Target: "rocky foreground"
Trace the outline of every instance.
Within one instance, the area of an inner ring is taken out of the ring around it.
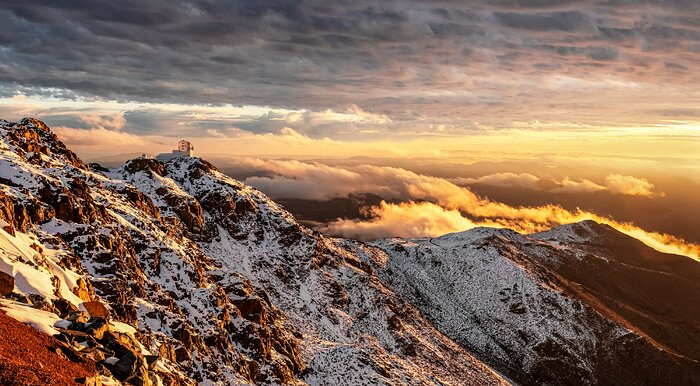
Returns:
[[[465,385],[694,384],[700,377],[698,342],[698,264],[684,257],[662,254],[596,223],[583,223],[528,237],[506,230],[478,229],[434,239],[383,240],[370,244],[328,238],[300,225],[291,215],[260,192],[220,173],[215,167],[200,158],[176,159],[164,164],[152,159],[135,159],[114,170],[84,163],[39,120],[25,119],[18,123],[0,121],[0,298],[0,310],[52,337],[44,346],[68,362],[80,364],[73,377],[74,383],[154,385],[233,384],[364,385]]]

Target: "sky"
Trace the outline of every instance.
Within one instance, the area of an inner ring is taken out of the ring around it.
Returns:
[[[600,209],[608,196],[648,200],[665,208],[664,221],[699,207],[687,194],[700,185],[700,3],[696,0],[654,0],[289,1],[143,1],[0,1],[0,118],[12,121],[31,115],[46,121],[81,158],[114,164],[136,154],[169,151],[181,137],[194,142],[197,153],[238,171],[247,170],[248,182],[277,197],[293,196],[327,200],[351,194],[385,192],[381,197],[405,204],[402,212],[432,218],[455,216],[447,226],[415,228],[404,235],[433,234],[472,226],[489,218],[490,224],[507,224],[501,215],[481,217],[450,201],[408,190],[400,194],[388,187],[387,174],[403,175],[402,186],[411,186],[412,173],[438,179],[471,192],[483,186],[536,192],[556,205],[577,206],[571,195],[585,193],[601,196],[590,213],[612,219],[614,211]],[[352,223],[324,224],[326,230],[345,236],[363,228],[358,219],[345,219]],[[378,206],[366,209],[370,220],[388,216],[393,208]],[[361,192],[344,186],[358,186],[347,174],[370,175]],[[320,184],[340,187],[324,194],[313,189]],[[650,232],[666,229],[653,221],[645,226]],[[630,210],[624,221],[644,222]],[[511,208],[527,205],[525,201],[513,200]],[[522,223],[522,231],[541,229]],[[697,225],[682,222],[681,231]],[[366,237],[386,234],[376,230]]]

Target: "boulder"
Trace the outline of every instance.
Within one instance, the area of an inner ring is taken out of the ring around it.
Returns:
[[[72,288],[72,292],[82,300],[86,302],[90,302],[92,300],[90,296],[90,293],[87,287],[85,280],[81,278],[79,278],[76,283],[76,287]]]
[[[80,385],[91,386],[102,386],[102,383],[101,378],[98,374],[97,376],[92,376],[77,378],[75,380],[76,383]]]
[[[84,347],[93,347],[97,346],[97,342],[95,341],[94,337],[87,333],[75,330],[65,330],[60,333],[54,336],[58,340],[74,347],[78,347],[82,343]]]
[[[175,349],[175,362],[177,363],[190,361],[192,359],[191,354],[189,350],[182,346],[181,346]]]
[[[120,381],[124,381],[137,371],[139,364],[139,358],[135,353],[131,352],[127,352],[113,364],[108,366],[112,372]]]
[[[68,314],[65,318],[67,320],[72,322],[87,323],[90,318],[89,314],[87,312],[79,311],[73,311]]]
[[[4,272],[0,272],[0,295],[4,296],[9,294],[13,292],[15,284],[15,280],[13,276]]]
[[[6,298],[10,299],[17,302],[29,305],[32,305],[32,301],[29,296],[22,294],[11,292],[13,293],[6,294],[5,297]]]
[[[108,366],[113,375],[120,381],[125,381],[130,384],[142,386],[148,386],[152,384],[148,374],[148,367],[145,360],[141,355],[134,352],[127,352],[126,354],[120,357],[118,361]]]
[[[255,323],[262,324],[266,317],[267,317],[264,303],[259,297],[255,296],[248,296],[248,297],[236,299],[231,299],[232,303],[238,308],[243,318]]]
[[[108,319],[110,315],[109,311],[103,303],[99,301],[89,301],[83,303],[84,307],[91,317],[98,317]]]
[[[138,341],[136,341],[128,334],[113,330],[109,330],[104,333],[102,341],[105,346],[120,355],[124,354],[127,351],[137,351],[139,347]]]
[[[96,348],[85,348],[87,349],[83,349],[79,352],[81,357],[88,360],[95,362],[100,362],[105,360],[106,356],[105,352],[103,350]]]
[[[103,318],[92,318],[85,326],[85,332],[91,335],[96,339],[99,340],[103,339],[104,334],[108,331],[109,327],[107,321]]]
[[[57,311],[59,316],[64,319],[68,317],[72,313],[78,312],[78,308],[66,299],[61,298],[53,301],[53,308]]]
[[[43,248],[37,244],[36,243],[32,243],[30,246],[30,248],[31,248],[37,252],[41,254],[42,252],[43,254]]]
[[[15,231],[13,225],[9,224],[6,224],[2,226],[2,228],[4,231],[12,236],[15,236]]]
[[[159,359],[159,355],[145,355],[144,357],[149,368],[149,369],[153,369]]]

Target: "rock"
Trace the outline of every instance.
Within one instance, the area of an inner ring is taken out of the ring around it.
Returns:
[[[57,299],[53,301],[53,306],[58,313],[60,317],[65,319],[72,313],[79,312],[78,308],[66,299],[60,298],[62,299]]]
[[[121,381],[125,380],[134,373],[136,372],[138,365],[138,357],[135,353],[131,352],[127,352],[119,359],[112,365],[108,365],[113,374]]]
[[[89,376],[91,377],[86,377],[76,378],[75,380],[77,384],[88,386],[102,386],[101,377],[99,376]]]
[[[182,362],[187,362],[191,360],[191,354],[189,350],[188,350],[184,347],[181,346],[175,349],[175,362],[179,363]]]
[[[13,292],[15,283],[15,278],[11,275],[0,271],[0,295],[4,296],[9,294]]]
[[[110,317],[110,313],[103,303],[99,301],[89,301],[83,303],[83,305],[91,317],[98,317],[107,319]]]
[[[17,302],[29,305],[33,305],[31,299],[27,296],[23,294],[13,293],[5,294],[5,298],[13,300]]]
[[[65,319],[72,322],[85,323],[91,318],[87,312],[79,311],[73,311],[66,316]]]
[[[107,332],[109,328],[107,321],[103,318],[91,318],[89,322],[85,326],[85,332],[91,335],[98,340],[102,340],[104,336],[105,332]]]
[[[128,380],[128,382],[135,386],[148,386],[152,385],[152,384],[149,379],[148,373],[147,371],[144,379],[144,376],[137,376],[132,378]]]
[[[13,236],[15,236],[15,233],[14,228],[11,224],[7,224],[7,225],[2,226],[2,229],[7,233]]]
[[[159,359],[159,355],[146,355],[144,356],[149,369],[153,369],[153,368]]]
[[[175,350],[172,345],[171,345],[166,342],[164,342],[159,346],[158,351],[159,357],[162,357],[172,362],[176,362],[176,357]]]
[[[133,350],[134,348],[138,347],[138,343],[128,334],[112,330],[108,330],[104,335],[104,341],[115,341],[127,346],[128,347]]]
[[[145,386],[151,385],[150,379],[148,373],[148,367],[145,360],[141,355],[134,352],[128,352],[115,363],[111,365],[107,364],[107,366],[118,380],[122,381],[126,381],[131,384]]]
[[[179,340],[183,345],[185,349],[190,350],[193,344],[193,340],[192,333],[187,325],[181,325],[178,329],[173,331],[173,338]]]
[[[75,330],[64,330],[59,334],[55,335],[56,339],[63,342],[76,347],[81,343],[83,343],[89,347],[93,347],[97,346],[97,341],[96,343],[95,338],[87,333]]]
[[[245,298],[239,299],[232,299],[232,303],[240,310],[242,316],[246,319],[255,323],[261,324],[266,317],[265,308],[261,298],[250,296]]]
[[[56,309],[51,301],[40,296],[35,294],[30,294],[30,299],[32,299],[32,308],[33,308],[57,314],[61,313]],[[36,296],[33,299],[32,296]]]
[[[109,172],[109,169],[104,167],[98,163],[94,162],[90,163],[88,163],[88,168],[89,166],[90,170],[99,172],[104,173]]]
[[[131,173],[135,173],[141,171],[145,172],[148,171],[158,175],[163,176],[165,172],[165,167],[163,163],[154,159],[142,158],[138,158],[130,160],[125,163],[124,168]]]
[[[105,360],[106,356],[105,352],[99,349],[95,348],[88,348],[81,350],[79,353],[82,357],[88,360],[95,362],[100,362]]]
[[[76,283],[77,285],[72,290],[72,292],[82,300],[86,302],[88,302],[92,301],[91,297],[90,296],[90,292],[87,287],[85,280],[81,278],[79,278]]]
[[[32,243],[30,246],[31,248],[41,254],[42,252],[43,254],[43,248],[37,244],[36,243]]]

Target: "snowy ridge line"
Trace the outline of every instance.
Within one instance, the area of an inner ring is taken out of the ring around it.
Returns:
[[[86,166],[39,121],[27,118],[19,123],[0,123],[0,175],[3,179],[1,200],[9,206],[0,215],[16,232],[34,235],[44,245],[60,249],[63,265],[71,267],[86,284],[89,300],[102,302],[111,310],[112,320],[128,330],[144,349],[159,356],[156,365],[138,373],[145,385],[172,382],[179,384],[410,385],[465,384],[506,385],[506,380],[437,330],[400,296],[390,290],[373,273],[348,264],[346,252],[324,237],[298,224],[294,217],[257,190],[223,175],[206,161],[196,158],[175,159],[165,163],[147,159],[133,159],[120,168],[106,171],[97,165]],[[123,358],[103,359],[107,368],[114,368]],[[65,289],[76,290],[76,283],[65,283]]]

